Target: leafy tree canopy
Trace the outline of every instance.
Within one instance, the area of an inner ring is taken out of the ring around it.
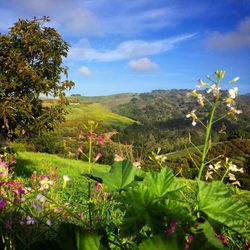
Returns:
[[[40,19],[34,18],[33,20],[19,19],[9,30],[8,34],[0,34],[0,131],[1,143],[5,143],[7,139],[13,140],[21,135],[29,135],[39,133],[43,130],[52,130],[56,124],[64,121],[64,104],[66,103],[65,90],[70,89],[75,84],[69,80],[61,81],[62,76],[67,77],[67,68],[63,64],[63,57],[67,57],[67,53],[69,48],[69,44],[63,40],[56,30],[45,25],[49,20],[48,16]],[[42,95],[57,97],[59,100],[56,104],[44,106],[40,98]]]

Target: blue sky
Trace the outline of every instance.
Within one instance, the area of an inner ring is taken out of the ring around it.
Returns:
[[[0,0],[0,33],[6,33],[11,25],[20,18],[28,18],[46,16],[50,16],[51,20],[49,26],[55,27],[65,40],[69,42],[71,46],[68,57],[63,61],[69,68],[69,78],[75,82],[77,86],[68,94],[77,93],[84,95],[105,95],[124,92],[146,92],[156,89],[166,89],[193,88],[200,77],[204,79],[207,74],[211,74],[218,69],[227,70],[226,81],[236,76],[241,76],[238,84],[240,93],[250,93],[250,0],[199,0],[71,0]]]

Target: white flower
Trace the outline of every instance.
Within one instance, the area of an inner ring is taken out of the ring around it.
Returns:
[[[31,225],[36,223],[35,219],[30,217],[31,216],[27,216],[26,219],[26,223],[27,225]]]
[[[49,189],[49,186],[53,184],[53,181],[49,180],[49,178],[48,177],[44,177],[40,182],[41,187],[40,188],[39,190],[43,191],[44,190]]]
[[[211,179],[213,179],[212,175],[213,173],[213,171],[209,171],[209,169],[206,173],[205,178],[206,180]]]
[[[218,97],[220,92],[220,89],[222,88],[217,87],[216,84],[211,85],[210,87],[207,91],[207,93],[211,93],[212,92],[214,97]]]
[[[192,118],[193,119],[192,124],[194,126],[198,123],[196,121],[198,118],[195,113],[196,111],[197,110],[193,110],[188,114],[185,116],[188,118]]]
[[[114,162],[115,161],[123,161],[125,159],[117,154],[115,154]]]
[[[218,162],[214,164],[215,170],[216,170],[220,169],[222,165],[221,166],[221,161],[218,161]]]
[[[229,110],[228,115],[230,115],[241,114],[242,112],[242,110],[237,110],[235,107],[231,106],[230,107],[230,112]]]
[[[234,181],[236,181],[236,178],[234,174],[230,173],[229,174],[228,172],[229,180]]]
[[[233,89],[228,90],[229,97],[232,99],[235,99],[238,94],[238,87],[234,87]]]
[[[209,84],[204,82],[200,79],[198,81],[198,85],[195,86],[199,88],[202,87],[209,86]]]
[[[70,177],[66,175],[64,175],[63,178],[64,182],[65,180],[66,182],[70,180]]]
[[[46,197],[41,194],[38,194],[36,197],[37,200],[41,202],[45,202],[46,201]]]

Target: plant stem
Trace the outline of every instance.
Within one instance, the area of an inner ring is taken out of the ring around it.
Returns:
[[[199,170],[198,179],[199,180],[200,180],[205,166],[206,164],[205,162],[208,151],[209,146],[209,142],[211,131],[212,126],[216,108],[217,106],[217,100],[213,105],[209,121],[206,131],[206,134],[205,141],[202,153],[201,166]]]
[[[91,174],[91,168],[92,152],[92,139],[93,127],[91,124],[90,129],[89,147],[88,164],[88,174]],[[88,183],[88,210],[89,216],[90,228],[92,228],[92,223],[91,206],[90,200],[91,198],[91,181],[89,178]]]

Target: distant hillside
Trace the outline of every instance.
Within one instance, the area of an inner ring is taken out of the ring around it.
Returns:
[[[156,90],[149,93],[140,94],[132,98],[128,103],[122,104],[112,109],[114,112],[138,121],[141,123],[133,124],[126,128],[124,132],[119,139],[125,143],[130,143],[139,148],[142,144],[146,151],[153,149],[159,146],[167,153],[172,151],[181,149],[189,144],[188,133],[190,132],[192,136],[192,141],[198,144],[202,143],[203,128],[200,126],[192,127],[190,120],[186,119],[186,114],[195,109],[199,109],[196,98],[189,96],[190,90]],[[214,141],[229,140],[233,138],[250,138],[250,99],[248,95],[244,95],[237,98],[238,108],[242,109],[244,113],[239,116],[238,120],[232,119],[234,118],[223,119],[216,125],[213,135]],[[224,112],[225,106],[219,108],[219,112]],[[220,130],[222,127],[224,128],[222,133],[215,132]],[[206,112],[202,112],[202,116],[207,116]]]
[[[88,97],[90,96],[73,95],[67,98],[71,101],[82,103],[98,103],[102,104],[107,108],[113,108],[120,105],[130,102],[131,99],[136,97],[140,94],[134,93],[120,93],[122,94],[117,94],[105,96],[94,96]]]

